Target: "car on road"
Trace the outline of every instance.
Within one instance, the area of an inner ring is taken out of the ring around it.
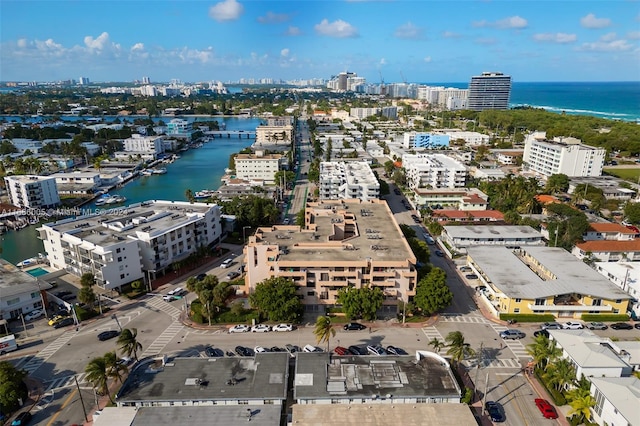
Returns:
[[[393,346],[387,346],[386,349],[387,353],[391,354],[392,355],[408,355],[408,353],[404,350],[401,348]]]
[[[350,355],[350,353],[348,349],[340,346],[337,346],[334,350],[333,352],[338,355],[343,356]]]
[[[48,320],[48,325],[53,326],[58,322],[66,318],[68,318],[68,315],[57,315]]]
[[[236,271],[232,271],[228,273],[226,277],[227,280],[232,280],[240,276],[240,272]]]
[[[67,301],[72,300],[76,298],[76,295],[71,293],[61,297],[62,300]]]
[[[205,354],[209,357],[222,357],[224,356],[224,352],[220,349],[209,346],[204,349]]]
[[[605,324],[601,322],[591,322],[587,324],[587,328],[591,330],[604,330],[608,329],[608,326]]]
[[[465,278],[470,280],[474,280],[478,279],[478,275],[474,274],[467,274],[466,273]]]
[[[237,324],[239,325],[235,325],[229,329],[229,333],[242,333],[251,331],[251,329],[249,326],[242,324]]]
[[[435,250],[435,252],[436,256],[440,257],[444,257],[444,253],[443,252],[439,250]]]
[[[233,262],[233,260],[234,259],[230,258],[225,260],[220,264],[220,268],[226,268],[230,266]]]
[[[546,400],[539,398],[534,399],[535,404],[542,414],[544,418],[549,419],[557,419],[558,415],[554,407]]]
[[[270,352],[270,350],[261,346],[257,346],[254,348],[254,352],[257,354],[258,353],[265,353]]]
[[[354,355],[368,355],[368,352],[366,348],[364,347],[353,345],[348,347],[349,352]]]
[[[634,325],[634,329],[635,328],[640,330],[640,323],[635,323]]]
[[[259,324],[257,325],[256,325],[251,328],[251,332],[256,332],[260,333],[267,332],[271,331],[271,327],[269,325],[263,324]]]
[[[367,328],[366,326],[360,323],[355,322],[351,322],[346,324],[343,326],[343,329],[349,331],[358,330],[363,330]]]
[[[423,233],[423,236],[428,245],[433,245],[435,244],[435,240],[428,234],[427,233]]]
[[[563,328],[564,329],[571,330],[575,330],[584,329],[584,325],[582,323],[576,322],[567,322],[562,324]]]
[[[546,322],[542,324],[540,328],[546,330],[558,330],[562,329],[562,325],[560,323],[554,322]]]
[[[468,272],[472,271],[471,267],[467,266],[462,266],[458,269],[462,272]]]
[[[115,330],[109,330],[99,333],[97,336],[98,340],[103,341],[104,341],[117,337],[119,334],[119,332]]]
[[[320,348],[319,347],[308,344],[303,347],[303,352],[309,352],[307,353],[318,352],[322,352],[324,351]]]
[[[394,193],[397,195],[401,195],[401,191],[397,188],[394,188]]]
[[[12,421],[11,426],[23,426],[28,424],[32,417],[32,415],[27,411],[21,413]]]
[[[171,302],[177,300],[179,298],[173,295],[164,295],[163,298],[163,300],[167,302]]]
[[[240,356],[247,357],[254,356],[254,352],[253,349],[247,347],[241,346],[236,346],[235,348],[235,352]]]
[[[64,298],[62,297],[67,296],[73,293],[70,291],[59,291],[53,294],[59,298]]]
[[[207,276],[207,274],[206,273],[202,273],[198,275],[197,274],[196,279],[198,281],[203,281]]]
[[[525,333],[519,330],[513,329],[509,329],[505,330],[500,333],[500,337],[504,339],[521,339],[525,337]]]
[[[282,323],[284,324],[278,324],[274,326],[273,325],[272,331],[277,332],[288,332],[293,331],[293,325],[291,324],[286,324]]]
[[[541,330],[537,330],[533,333],[534,337],[538,337],[538,336],[542,335],[548,338],[549,336],[549,332],[545,329],[539,329]]]
[[[299,346],[295,345],[287,344],[285,345],[285,349],[291,356],[295,356],[295,353],[300,352],[300,350]]]
[[[176,296],[182,295],[184,290],[180,287],[176,287],[175,289],[171,290],[167,293],[167,295]]]
[[[623,322],[617,322],[619,323],[614,323],[610,325],[610,328],[616,330],[630,330],[634,328],[631,324]]]
[[[385,349],[381,346],[377,345],[370,345],[368,346],[367,347],[367,351],[372,355],[382,356],[383,355],[387,355],[387,353]]]
[[[30,321],[41,317],[44,316],[44,311],[40,309],[36,309],[24,315],[24,320],[26,321]]]
[[[420,223],[421,221],[419,217],[417,215],[413,214],[412,213],[411,217],[415,223]]]
[[[494,401],[487,401],[485,404],[485,409],[490,418],[494,422],[505,422],[505,417],[499,404]]]
[[[55,323],[54,322],[53,328],[56,329],[72,325],[75,323],[73,318],[69,317],[62,319],[59,321]]]

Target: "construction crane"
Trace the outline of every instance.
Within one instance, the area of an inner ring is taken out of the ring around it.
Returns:
[[[407,80],[406,80],[405,76],[404,76],[402,71],[400,71],[400,73],[402,80],[404,84],[407,84]]]
[[[386,90],[383,77],[381,72],[379,69],[380,81],[381,79],[380,88],[380,94],[381,96],[385,96],[386,94]]]

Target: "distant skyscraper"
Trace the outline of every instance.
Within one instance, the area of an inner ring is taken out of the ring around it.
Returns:
[[[142,84],[150,84],[150,78],[146,76],[142,78]]]
[[[484,72],[479,76],[472,76],[469,88],[468,109],[478,111],[494,109],[507,109],[509,103],[511,87],[511,77],[498,72]]]
[[[90,83],[90,79],[86,77],[80,77],[79,80],[79,84],[82,85],[89,85]]]

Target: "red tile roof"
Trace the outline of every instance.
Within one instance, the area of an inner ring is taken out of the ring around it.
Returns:
[[[482,218],[488,218],[498,220],[503,220],[504,216],[501,212],[494,210],[475,210],[471,211],[455,210],[434,210],[431,216],[437,217],[453,219],[460,219],[467,218],[471,219]]]
[[[579,249],[586,252],[635,252],[640,251],[640,239],[634,239],[636,240],[620,241],[605,240],[591,241],[575,244]]]
[[[632,234],[637,233],[620,224],[614,223],[590,223],[588,231],[603,233],[613,233]]]

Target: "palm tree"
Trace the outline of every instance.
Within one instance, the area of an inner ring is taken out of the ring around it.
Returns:
[[[108,396],[110,401],[113,403],[109,390],[108,385],[109,374],[106,361],[104,357],[97,357],[90,361],[88,365],[84,368],[87,374],[85,378],[100,394]]]
[[[549,365],[544,375],[547,383],[555,387],[558,391],[564,389],[575,381],[575,368],[568,360],[563,358]]]
[[[331,320],[328,316],[319,316],[316,321],[314,332],[313,332],[316,337],[318,343],[325,342],[327,343],[327,352],[329,352],[329,347],[330,337],[335,336],[336,332],[332,325]]]
[[[469,356],[473,356],[476,352],[465,341],[463,334],[459,331],[449,332],[445,339],[449,347],[447,351],[447,355],[450,355],[454,363],[458,364],[462,360]]]
[[[534,343],[527,345],[527,351],[533,358],[536,367],[542,368],[545,372],[549,365],[555,361],[561,354],[561,349],[555,346],[555,341],[550,341],[549,338],[543,335],[540,335],[535,337]]]
[[[439,353],[440,349],[444,346],[445,346],[444,342],[438,339],[439,338],[433,338],[428,344],[433,347],[433,349],[437,352],[435,353]]]
[[[137,331],[136,327],[131,329],[123,329],[119,337],[118,338],[117,343],[120,347],[120,350],[127,356],[133,356],[136,361],[138,361],[137,352],[142,349],[142,345],[137,340]]]
[[[106,365],[107,373],[107,377],[112,379],[116,381],[122,382],[122,373],[127,372],[127,367],[120,363],[115,351],[106,353],[103,357]]]
[[[590,382],[583,377],[579,382],[577,387],[570,390],[567,394],[567,398],[572,409],[569,413],[571,415],[577,415],[581,424],[591,419],[591,407],[595,406],[596,402],[590,392]]]

